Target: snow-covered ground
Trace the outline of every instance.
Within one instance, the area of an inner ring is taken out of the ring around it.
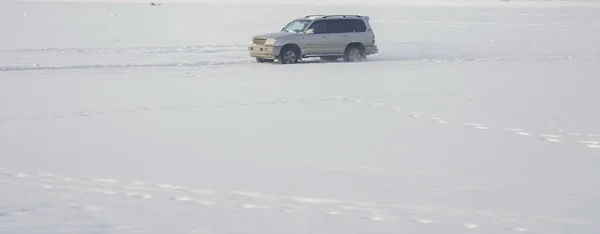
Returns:
[[[146,3],[49,3],[0,1],[0,234],[62,233],[255,233],[259,234],[438,233],[483,233],[600,234],[600,51],[600,6],[578,2],[568,6],[540,5],[524,6],[515,3],[469,6],[377,5],[295,4],[200,4],[166,3],[153,7]],[[278,30],[294,17],[321,13],[349,13],[370,15],[381,52],[362,63],[324,63],[311,59],[295,65],[258,64],[246,54],[246,44],[252,35]]]

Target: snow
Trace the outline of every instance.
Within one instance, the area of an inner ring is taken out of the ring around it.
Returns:
[[[0,234],[25,233],[381,233],[562,233],[593,234],[600,232],[600,185],[595,181],[600,175],[600,112],[598,108],[600,80],[600,9],[594,1],[516,4],[511,2],[473,1],[452,6],[412,4],[327,4],[307,2],[301,4],[217,3],[170,3],[154,6],[144,3],[74,3],[1,1],[0,14]],[[363,63],[325,63],[311,59],[295,65],[259,64],[247,56],[246,45],[252,35],[276,31],[294,17],[325,12],[370,15],[381,52]]]

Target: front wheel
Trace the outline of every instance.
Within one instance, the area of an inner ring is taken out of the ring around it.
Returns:
[[[348,47],[344,53],[344,54],[343,58],[345,62],[357,62],[362,61],[366,59],[364,52],[361,47],[357,46],[352,46]]]
[[[281,52],[278,59],[281,64],[290,64],[297,63],[299,58],[299,55],[293,48],[289,47],[284,47]]]

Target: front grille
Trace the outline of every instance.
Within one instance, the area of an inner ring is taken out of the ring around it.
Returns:
[[[260,45],[264,45],[266,43],[267,39],[261,38],[253,38],[253,44]]]

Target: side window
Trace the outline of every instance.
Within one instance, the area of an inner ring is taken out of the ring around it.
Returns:
[[[347,28],[345,22],[343,22],[347,20],[327,20],[327,32],[330,33],[343,33],[347,32]]]
[[[313,29],[314,30],[314,34],[322,34],[327,33],[327,20],[320,20],[322,21],[317,21],[312,24],[309,29]]]
[[[365,32],[366,30],[366,26],[363,20],[357,19],[352,19],[348,20],[345,20],[346,28],[347,28],[347,32]]]

